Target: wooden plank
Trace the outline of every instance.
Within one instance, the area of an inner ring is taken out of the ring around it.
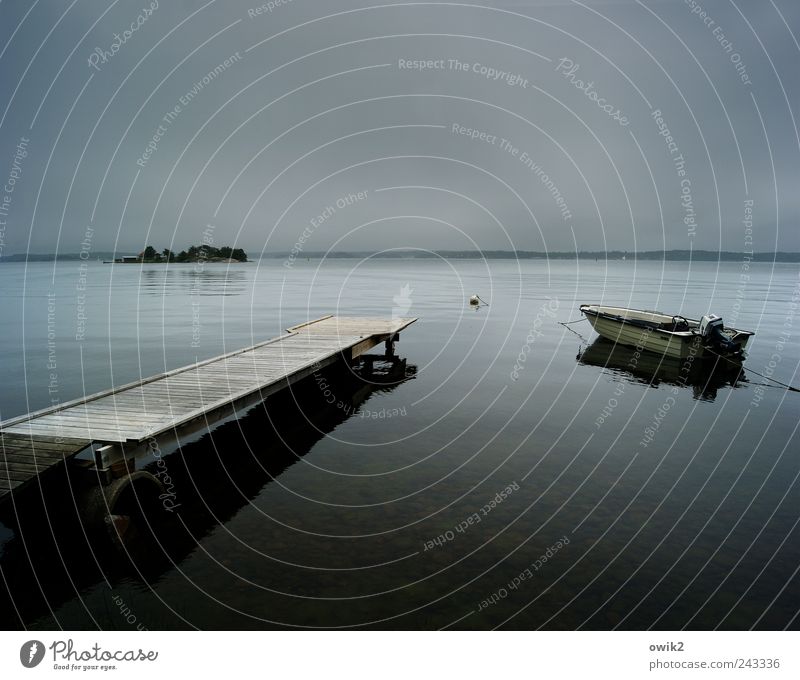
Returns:
[[[18,432],[27,425],[46,426],[53,429],[62,428],[65,434],[69,434],[68,430],[76,427],[85,428],[95,425],[85,413],[66,411],[68,412],[61,412],[57,415],[43,416],[17,426],[12,426],[12,432]]]
[[[67,447],[59,447],[60,450],[56,450],[45,448],[40,444],[33,446],[24,446],[20,445],[0,447],[0,456],[21,453],[28,455],[38,455],[44,457],[60,457],[66,452],[72,452],[79,449],[75,446]]]
[[[89,443],[83,438],[61,438],[57,440],[47,437],[41,437],[7,433],[4,432],[0,434],[0,442],[5,445],[10,446],[37,447],[56,449],[69,449],[75,446],[81,445],[85,446]]]
[[[75,405],[89,402],[112,394],[131,389],[174,375],[229,357],[250,351],[282,340],[288,336],[283,335],[257,344],[216,357],[142,379],[90,395],[59,403],[58,405],[39,410],[31,413],[0,422],[0,429],[5,431],[9,426],[26,421],[47,414],[70,408]]]
[[[319,318],[314,320],[308,321],[295,326],[293,326],[287,329],[287,332],[295,332],[299,329],[315,324],[319,323],[332,318],[334,315],[330,314]]]
[[[99,414],[111,413],[132,414],[141,413],[141,407],[138,406],[134,407],[119,403],[106,402],[101,400],[93,403],[79,406],[64,413]],[[42,416],[42,418],[47,418],[53,416]]]
[[[167,395],[166,386],[161,386],[146,395],[137,396],[125,395],[121,396],[114,400],[105,401],[100,405],[106,408],[113,408],[115,407],[129,409],[143,409],[148,401],[158,403],[162,393],[165,397]]]
[[[164,431],[178,427],[193,419],[210,413],[218,409],[223,408],[240,399],[245,398],[257,392],[265,398],[289,385],[302,379],[317,370],[318,365],[326,366],[336,360],[333,356],[329,356],[320,361],[316,361],[308,364],[302,369],[287,375],[282,379],[256,389],[250,389],[189,412],[176,419],[169,427],[159,430],[144,431],[140,435],[130,438],[140,441],[152,436],[156,436]]]
[[[181,393],[187,396],[193,394],[199,395],[210,392],[214,392],[218,390],[223,389],[228,385],[235,386],[240,383],[242,385],[255,383],[251,380],[233,381],[221,377],[215,380],[210,380],[200,383],[180,383],[165,385],[160,392],[156,391],[149,393],[149,396],[163,395],[164,392],[173,393]]]
[[[91,442],[84,438],[82,443],[78,445],[73,444],[41,443],[28,444],[16,443],[12,445],[7,444],[0,447],[0,455],[4,451],[9,453],[20,451],[34,451],[41,455],[60,455],[63,453],[72,453],[88,445]]]
[[[44,463],[30,459],[27,461],[22,462],[18,461],[0,461],[0,470],[9,470],[33,472],[48,469],[53,466],[61,463],[63,461],[48,461]]]
[[[168,392],[179,393],[179,392],[192,393],[197,393],[205,390],[218,388],[224,379],[218,378],[216,379],[209,379],[205,381],[185,381],[175,382],[171,381],[162,383],[145,392],[142,396],[145,398],[164,394]]]
[[[27,471],[21,471],[11,470],[0,467],[0,480],[6,480],[10,482],[25,482],[32,478],[36,477],[39,473],[44,471],[44,469]]]
[[[3,432],[0,436],[2,447],[0,451],[0,501],[9,500],[12,491],[35,479],[41,474],[64,463],[66,459],[82,450],[91,443],[88,439],[72,438],[57,441],[51,438],[38,436],[21,436]],[[55,447],[58,451],[44,451],[39,448],[46,446]]]
[[[329,316],[291,327],[285,335],[216,357],[68,402],[2,423],[6,433],[16,438],[8,441],[15,456],[24,456],[31,445],[21,442],[31,436],[49,440],[50,450],[70,455],[76,453],[63,444],[63,437],[72,437],[82,449],[90,440],[113,441],[138,440],[173,428],[255,394],[265,396],[284,388],[343,356],[356,356],[403,329],[416,319],[354,318]]]
[[[19,462],[34,463],[40,466],[49,466],[60,462],[64,459],[64,455],[41,455],[30,450],[24,451],[20,450],[13,453],[4,453],[0,452],[0,465],[4,462]]]
[[[123,423],[144,418],[157,418],[158,414],[150,414],[130,412],[126,414],[119,412],[87,411],[80,412],[76,409],[63,412],[53,416],[45,416],[38,419],[34,422],[45,422],[55,424],[62,423],[68,425],[78,424],[82,425],[91,425],[97,423]],[[85,408],[83,407],[76,407],[79,409]]]
[[[192,382],[170,383],[168,387],[169,391],[174,391],[183,390],[189,392],[201,393],[205,391],[212,391],[217,390],[226,385],[237,386],[242,386],[250,384],[257,384],[258,382],[251,379],[239,379],[241,380],[230,379],[222,376],[215,380],[209,379],[202,382]]]
[[[367,352],[378,344],[384,341],[382,339],[374,340],[370,337],[353,346],[350,350],[350,358],[354,359],[362,354]]]
[[[12,431],[16,433],[27,434],[56,436],[60,433],[71,435],[86,437],[90,440],[98,439],[102,440],[105,435],[113,433],[116,438],[117,430],[109,430],[102,428],[86,428],[62,427],[46,425],[37,425],[35,420],[30,422],[15,426]]]
[[[124,423],[129,420],[134,420],[141,419],[145,420],[158,419],[168,417],[168,406],[164,404],[152,404],[149,408],[144,406],[137,411],[132,410],[128,411],[116,411],[112,410],[104,411],[99,410],[92,412],[89,416],[90,422],[105,422]]]
[[[0,477],[7,472],[23,473],[29,476],[37,474],[50,468],[61,464],[61,461],[52,461],[48,464],[44,465],[37,465],[32,462],[28,463],[14,462],[6,462],[0,461]]]
[[[30,460],[22,462],[18,461],[10,461],[0,460],[0,476],[6,471],[18,471],[31,473],[35,473],[39,470],[45,470],[55,465],[60,464],[61,461],[49,461],[44,463],[30,459]]]
[[[78,421],[88,425],[96,426],[100,425],[105,426],[125,426],[134,424],[140,422],[156,422],[164,419],[168,416],[163,413],[147,413],[145,412],[124,414],[109,412],[94,412],[87,415],[78,415]]]

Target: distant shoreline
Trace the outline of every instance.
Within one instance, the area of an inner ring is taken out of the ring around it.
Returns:
[[[365,251],[311,252],[298,254],[296,260],[325,258],[334,259],[459,259],[580,260],[706,261],[763,262],[800,263],[800,252],[749,252],[694,250],[643,251],[639,252],[613,251],[584,251],[580,252],[562,251],[543,252],[537,251],[449,251],[393,250],[380,252]],[[121,258],[129,253],[95,252],[90,259],[78,253],[50,254],[17,254],[0,257],[0,263],[19,262],[85,261],[110,260]],[[263,253],[260,259],[284,259],[290,256],[288,252]],[[194,261],[180,262],[144,262],[148,264],[194,264]],[[143,264],[139,261],[132,264]]]
[[[410,250],[394,250],[379,252],[347,252],[343,251],[323,253],[319,252],[300,253],[295,260],[328,258],[333,259],[449,259],[574,260],[604,260],[687,261],[776,262],[800,262],[800,252],[781,251],[775,252],[748,252],[693,250],[642,251],[638,252],[616,251],[552,251],[548,252],[534,251],[458,251],[438,250],[432,251]],[[260,259],[278,259],[288,257],[286,253],[264,253]]]

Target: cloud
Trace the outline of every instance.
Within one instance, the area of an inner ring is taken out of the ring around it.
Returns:
[[[76,252],[88,224],[96,228],[95,248],[137,251],[146,243],[180,248],[197,241],[208,223],[214,223],[216,239],[254,251],[289,251],[311,219],[342,196],[365,191],[369,198],[343,210],[314,233],[309,250],[399,247],[521,249],[744,248],[743,201],[753,200],[755,250],[800,250],[798,176],[796,42],[787,26],[798,26],[798,8],[786,2],[758,10],[717,2],[546,2],[505,2],[483,7],[436,3],[375,8],[352,0],[329,3],[292,1],[251,16],[256,5],[246,2],[162,3],[132,32],[145,5],[126,2],[37,7],[24,19],[23,8],[0,5],[4,52],[0,65],[4,92],[14,92],[0,130],[0,174],[8,175],[20,137],[30,137],[30,149],[4,225],[4,252]],[[92,66],[89,59],[99,48],[107,58]],[[453,125],[472,131],[454,134]]]

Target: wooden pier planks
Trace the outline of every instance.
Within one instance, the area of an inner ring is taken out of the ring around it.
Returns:
[[[417,319],[410,318],[387,319],[330,316],[290,328],[286,334],[260,344],[160,375],[2,423],[0,427],[4,433],[39,438],[86,440],[111,443],[143,441],[257,392],[265,397],[344,355],[350,358],[397,334]]]
[[[2,432],[0,436],[0,502],[12,491],[28,483],[40,474],[62,463],[91,444],[89,439],[38,437]]]

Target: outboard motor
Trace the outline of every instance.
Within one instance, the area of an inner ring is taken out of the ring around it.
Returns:
[[[714,347],[726,353],[738,353],[742,350],[740,344],[732,341],[722,333],[724,327],[722,318],[714,314],[709,314],[701,317],[699,328],[701,336]]]

